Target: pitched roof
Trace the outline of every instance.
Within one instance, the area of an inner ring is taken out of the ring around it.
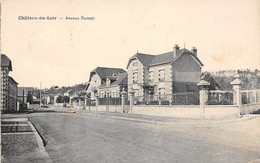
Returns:
[[[15,84],[19,84],[10,76],[8,76],[9,80],[13,81]]]
[[[110,80],[115,80],[119,77],[117,76],[108,76],[106,77]]]
[[[151,62],[150,61],[149,66],[151,65],[155,65],[165,63],[171,62],[172,61],[174,57],[173,56],[173,52],[166,52],[168,53],[164,53],[159,55],[155,55],[155,56]]]
[[[127,67],[129,66],[130,60],[137,58],[144,66],[150,66],[162,64],[167,63],[173,62],[177,60],[182,54],[186,53],[190,54],[198,61],[201,66],[203,66],[202,62],[199,60],[197,56],[196,56],[190,51],[184,48],[185,49],[180,49],[177,54],[175,58],[173,55],[173,51],[172,51],[165,53],[157,55],[153,55],[147,54],[137,53],[129,59],[129,61]]]
[[[34,88],[32,87],[18,87],[18,96],[23,96],[23,89],[24,91],[24,95],[26,96],[29,91],[33,92],[34,90]]]
[[[121,68],[114,68],[102,67],[98,67],[96,68],[92,71],[90,72],[90,76],[89,81],[90,81],[93,74],[96,73],[100,78],[104,80],[104,78],[105,80],[107,76],[112,76],[114,74],[123,73],[127,72]]]
[[[4,54],[1,54],[1,67],[8,67],[10,72],[11,70],[12,72],[12,63],[10,59]]]
[[[69,93],[73,90],[70,89],[64,92],[65,93]]]
[[[120,73],[118,76],[117,80],[110,85],[127,85],[128,82],[127,77],[128,79],[128,75],[125,71],[125,73]]]
[[[155,56],[153,55],[140,53],[136,53],[135,55],[130,58],[130,60],[135,58],[139,58],[138,59],[144,66],[148,66],[150,62],[154,59]]]
[[[118,75],[115,81],[111,83],[108,87],[112,86],[127,85],[128,81],[128,77],[127,72],[123,73],[118,74]],[[107,83],[103,83],[100,87],[107,87],[106,84]]]

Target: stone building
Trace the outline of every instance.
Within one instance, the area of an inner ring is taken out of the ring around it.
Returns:
[[[101,98],[110,97],[114,98],[121,97],[121,94],[122,90],[127,91],[127,74],[126,72],[124,73],[120,73],[113,76],[107,76],[106,82],[102,84],[102,85],[98,87],[99,97]]]
[[[113,77],[118,76],[118,74],[122,73],[126,73],[126,71],[120,68],[114,68],[102,67],[98,67],[96,68],[90,72],[90,76],[88,84],[86,88],[87,95],[88,94],[91,98],[91,100],[95,100],[95,95],[100,93],[98,88],[102,85],[104,85],[107,81],[107,77]]]
[[[135,93],[135,97],[139,97],[138,101],[149,101],[152,95],[154,97],[166,97],[169,102],[172,102],[173,98],[172,96],[174,93],[189,92],[194,92],[197,88],[197,84],[200,80],[201,69],[203,65],[197,56],[197,50],[198,49],[194,48],[190,51],[184,48],[180,50],[178,45],[175,45],[172,51],[158,55],[144,54],[138,52],[129,59],[127,67],[128,77],[128,91],[133,90]]]
[[[11,77],[9,76],[9,72],[12,71],[12,63],[10,59],[4,54],[1,54],[1,105],[1,110],[5,112],[10,111],[16,110],[17,92],[17,87],[18,83]]]
[[[13,78],[9,76],[9,83],[8,98],[8,111],[17,111],[17,104],[18,88],[18,84]]]

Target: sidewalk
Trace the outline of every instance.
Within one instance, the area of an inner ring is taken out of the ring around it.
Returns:
[[[253,119],[257,117],[259,117],[260,116],[256,114],[244,115],[244,116],[240,118],[224,119],[216,119],[190,118],[186,118],[168,117],[154,116],[150,115],[132,114],[128,113],[112,112],[107,112],[97,111],[99,112],[91,111],[87,110],[89,109],[83,110],[77,109],[70,107],[71,108],[59,107],[53,107],[49,108],[40,108],[41,111],[45,111],[43,110],[49,111],[65,113],[73,113],[84,114],[92,116],[96,116],[105,118],[109,118],[125,120],[151,123],[164,124],[209,124],[207,123],[215,124],[220,123],[235,122],[239,122],[248,120]]]
[[[48,153],[46,156],[46,150],[44,154],[43,144],[41,138],[40,139],[37,132],[35,129],[27,118],[4,118],[6,119],[2,119],[1,125],[2,131],[2,162],[51,162],[51,161],[48,156]]]
[[[84,114],[92,116],[96,116],[105,118],[109,118],[126,120],[144,122],[150,123],[165,124],[190,124],[201,123],[199,124],[217,123],[238,122],[244,121],[256,118],[257,117],[259,117],[259,115],[246,115],[240,118],[226,119],[201,119],[183,118],[169,117],[165,117],[146,115],[136,114],[108,112],[98,112],[86,110],[82,110],[78,111],[73,111],[80,114]]]

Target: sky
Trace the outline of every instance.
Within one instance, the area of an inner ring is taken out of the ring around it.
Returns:
[[[126,69],[128,59],[137,52],[152,54],[159,54],[171,51],[176,43],[182,48],[190,49],[195,46],[198,50],[198,56],[204,65],[201,71],[212,71],[238,69],[260,69],[260,1],[256,0],[173,0],[164,1],[146,0],[142,1],[134,0],[102,0],[98,1],[84,0],[47,0],[43,1],[35,0],[2,0],[1,21],[1,53],[7,55],[12,61],[13,71],[9,74],[22,86],[28,86],[39,87],[41,81],[43,89],[53,85],[64,86],[71,86],[75,84],[86,83],[89,79],[89,72],[98,67],[114,67]],[[57,20],[19,20],[18,16],[43,17],[57,17]],[[65,17],[95,17],[95,20],[66,20]]]

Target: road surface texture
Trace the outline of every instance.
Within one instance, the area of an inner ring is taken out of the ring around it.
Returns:
[[[260,144],[259,140],[260,132],[259,126],[260,122],[260,117],[245,121],[229,123],[192,123],[186,124],[177,122],[170,125],[166,125],[153,123],[132,121],[92,116],[86,114],[68,113],[35,113],[27,115],[29,119],[34,125],[46,143],[46,149],[53,162],[133,162],[224,162],[231,162],[240,163],[249,162],[260,158]]]

